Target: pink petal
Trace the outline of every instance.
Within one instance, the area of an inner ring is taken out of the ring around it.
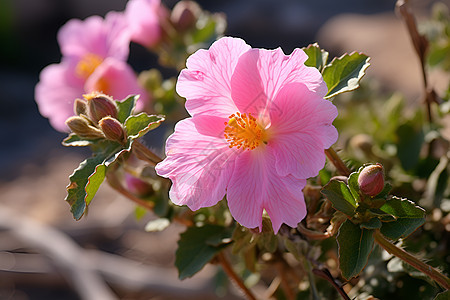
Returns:
[[[74,110],[73,106],[74,100],[83,94],[83,83],[73,78],[72,69],[64,62],[59,64],[53,64],[48,66],[41,71],[40,80],[35,89],[35,98],[40,112],[43,116],[48,118],[52,126],[58,131],[67,132],[69,128],[64,124],[67,118],[74,115]]]
[[[174,134],[169,137],[166,144],[166,153],[167,157],[155,167],[158,175],[171,179],[173,184],[169,194],[171,201],[178,205],[186,205],[193,210],[214,205],[223,198],[226,192],[226,187],[234,167],[234,160],[235,152],[229,148],[224,139],[216,137],[222,133],[218,132],[209,136],[203,135],[197,131],[197,127],[202,128],[206,128],[209,124],[201,124],[207,120],[195,117],[182,120],[176,125]],[[218,128],[220,126],[212,126]]]
[[[178,94],[187,99],[186,104],[186,108],[191,115],[204,114],[227,117],[237,111],[236,107],[231,99],[231,90],[230,83],[232,75],[240,55],[251,48],[241,39],[236,38],[224,37],[212,44],[209,50],[199,50],[189,57],[187,61],[187,69],[182,70],[179,76],[176,88]]]
[[[129,34],[125,20],[121,13],[114,12],[109,12],[105,19],[98,16],[93,16],[89,17],[83,21],[76,19],[69,20],[58,32],[58,39],[63,56],[73,57],[80,61],[85,54],[95,54],[103,58],[110,57],[114,57],[121,60],[126,60],[129,52]]]
[[[263,210],[265,208],[271,218],[274,232],[277,233],[282,223],[295,227],[306,216],[306,208],[301,190],[306,185],[306,180],[299,180],[292,177],[282,177],[274,171],[275,159],[273,155],[260,147],[252,151],[247,151],[238,156],[236,159],[234,171],[227,190],[227,199],[229,208],[232,215],[239,223],[248,228],[262,227],[262,218]]]
[[[156,44],[161,39],[161,29],[159,17],[162,9],[163,9],[159,0],[130,0],[126,7],[125,14],[130,28],[132,41],[133,41],[146,47],[150,47]]]
[[[304,66],[307,56],[301,49],[296,49],[288,56],[284,54],[280,48],[274,50],[258,49],[253,49],[241,55],[235,69],[231,82],[233,100],[240,111],[255,114],[266,114],[272,102],[276,97],[281,88],[287,84],[295,82],[305,84],[308,88],[322,96],[326,94],[327,88],[318,69]]]
[[[102,92],[111,96],[115,99],[121,100],[126,98],[132,94],[139,94],[140,97],[137,103],[137,109],[141,110],[149,100],[149,95],[139,84],[136,75],[131,67],[125,62],[112,58],[107,58],[103,63],[99,65],[87,80],[85,86],[85,92],[91,92],[95,91]]]
[[[272,125],[270,129],[272,138],[269,142],[268,147],[276,158],[276,170],[282,177],[291,174],[299,178],[307,178],[316,176],[323,167],[325,162],[325,158],[324,149],[329,148],[332,144],[336,142],[338,135],[337,131],[332,124],[337,115],[337,108],[329,101],[325,100],[318,94],[309,90],[305,85],[294,83],[287,85],[281,89],[274,102],[270,114]]]

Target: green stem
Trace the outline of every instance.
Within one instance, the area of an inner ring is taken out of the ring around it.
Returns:
[[[434,268],[418,259],[402,249],[396,246],[390,242],[381,234],[379,230],[375,230],[374,235],[375,241],[384,249],[389,253],[399,258],[410,265],[416,269],[429,276],[443,287],[448,290],[450,289],[450,279],[442,274]]]
[[[340,174],[348,177],[351,173],[350,169],[348,168],[336,152],[331,146],[330,148],[325,150],[325,153],[327,157],[330,161],[336,168],[339,173]]]

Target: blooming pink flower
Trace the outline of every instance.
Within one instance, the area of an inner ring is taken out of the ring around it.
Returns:
[[[274,232],[278,232],[282,223],[295,227],[306,216],[306,208],[302,191],[308,177],[316,176],[325,163],[324,149],[330,147],[337,139],[338,134],[332,123],[337,114],[337,109],[331,102],[322,99],[328,90],[318,70],[303,65],[308,56],[299,48],[287,57],[281,49],[270,50],[250,48],[242,39],[226,37],[214,43],[209,50],[199,50],[187,59],[187,69],[182,70],[177,83],[177,92],[186,99],[186,108],[192,117],[179,122],[166,144],[166,158],[156,166],[157,174],[172,180],[170,198],[175,204],[188,206],[193,210],[214,205],[226,195],[230,212],[237,221],[247,228],[262,227],[262,217],[264,209],[271,218]]]
[[[112,11],[104,19],[98,16],[92,16],[83,21],[79,20],[71,20],[64,25],[58,33],[58,39],[63,57],[61,63],[50,65],[43,69],[40,75],[40,82],[36,85],[35,96],[41,114],[49,119],[52,126],[59,131],[68,131],[65,120],[74,114],[73,109],[74,100],[86,93],[97,91],[102,92],[118,99],[122,99],[131,94],[141,94],[141,99],[138,103],[138,108],[142,108],[148,98],[147,94],[138,84],[136,75],[132,69],[126,62],[129,51],[129,33],[124,15]]]
[[[160,20],[166,13],[164,7],[161,5],[160,0],[130,0],[127,5],[125,11],[131,33],[131,40],[146,47],[152,47],[161,39],[161,31]]]

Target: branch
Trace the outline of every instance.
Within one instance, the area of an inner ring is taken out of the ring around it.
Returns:
[[[344,176],[348,177],[351,173],[350,169],[348,168],[339,156],[331,146],[330,148],[325,150],[325,153],[328,158],[330,161],[336,168],[339,174]]]
[[[379,230],[375,230],[374,235],[375,241],[384,249],[389,253],[401,259],[416,269],[429,276],[443,287],[448,290],[450,289],[450,279],[429,265],[423,262],[410,254],[404,250],[398,247],[390,242],[381,234]]]

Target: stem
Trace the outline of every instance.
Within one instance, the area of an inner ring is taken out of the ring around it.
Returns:
[[[334,278],[328,270],[329,269],[318,269],[316,268],[311,271],[314,273],[314,274],[326,280],[334,287],[344,300],[351,300],[349,296],[347,294],[342,287],[342,286],[337,283],[336,282]]]
[[[225,272],[239,288],[243,291],[247,298],[248,299],[255,300],[257,299],[253,294],[245,285],[242,280],[235,272],[231,266],[224,253],[220,252],[217,256],[217,258],[220,264]]]
[[[312,240],[323,240],[328,238],[332,235],[328,232],[323,233],[321,232],[314,231],[306,228],[303,224],[299,224],[297,228],[300,233],[308,238]]]
[[[327,157],[330,161],[336,168],[339,173],[340,174],[348,177],[351,173],[350,169],[348,168],[339,156],[331,146],[330,148],[325,150],[325,153]]]
[[[136,139],[133,143],[132,147],[135,153],[136,157],[148,163],[153,166],[157,166],[155,165],[163,160],[162,159],[137,140]]]
[[[289,284],[289,282],[286,276],[285,268],[283,262],[278,262],[274,264],[277,270],[278,274],[278,275],[281,281],[281,285],[287,299],[289,300],[293,300],[295,299],[295,295],[291,288]]]
[[[443,287],[448,290],[450,289],[450,279],[429,265],[421,261],[404,250],[396,246],[390,242],[381,234],[379,230],[375,230],[374,235],[375,241],[384,249],[389,253],[401,259],[416,269],[429,276]]]
[[[116,176],[115,176],[111,173],[106,176],[108,182],[111,187],[121,194],[126,197],[130,200],[143,207],[150,211],[153,211],[153,206],[152,204],[141,199],[137,197],[123,187],[119,181]]]

